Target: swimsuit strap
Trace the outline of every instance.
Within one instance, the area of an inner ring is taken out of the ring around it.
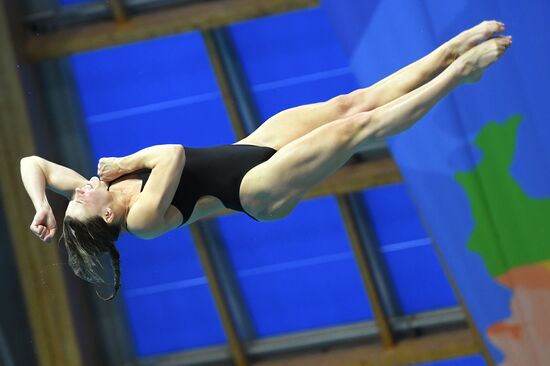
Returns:
[[[142,181],[141,191],[143,191],[145,184],[148,179],[151,172],[151,170],[149,169],[142,169],[126,174],[125,174],[108,183],[107,190],[108,192],[109,190],[111,185],[116,182],[120,180],[124,177],[131,175],[138,175]]]

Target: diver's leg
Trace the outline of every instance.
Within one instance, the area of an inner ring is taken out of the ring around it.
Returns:
[[[370,87],[369,86],[370,95],[363,94],[363,98],[368,99],[368,103],[372,103],[374,107],[365,110],[370,110],[390,102],[428,82],[438,75],[455,60],[463,54],[486,39],[500,32],[504,31],[504,23],[494,21],[484,21],[473,27],[462,32],[439,47],[423,58],[407,66]]]
[[[271,147],[277,150],[288,143],[325,124],[358,113],[371,110],[390,102],[428,82],[440,73],[458,57],[483,40],[504,29],[504,25],[496,21],[484,21],[476,26],[464,31],[419,60],[409,65],[369,87],[356,90],[348,94],[338,96],[325,102],[305,105],[285,110],[270,118],[247,137],[236,143],[245,143]]]
[[[276,219],[288,215],[305,193],[339,168],[355,153],[363,149],[374,140],[395,134],[409,127],[421,118],[440,100],[460,84],[478,80],[485,69],[499,58],[512,41],[504,36],[486,41],[467,52],[438,76],[426,84],[390,102],[371,111],[363,112],[326,124],[284,146],[267,161],[252,169],[244,178],[240,194],[243,207],[256,218],[265,221]]]

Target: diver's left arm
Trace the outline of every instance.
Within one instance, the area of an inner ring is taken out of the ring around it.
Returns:
[[[21,177],[25,188],[34,206],[36,213],[30,226],[30,230],[42,240],[47,241],[55,235],[56,229],[56,224],[54,216],[46,195],[46,187],[67,197],[71,195],[73,190],[77,187],[85,184],[86,179],[71,169],[62,166],[48,161],[38,156],[30,156],[21,159],[20,164]]]
[[[25,188],[35,207],[40,206],[47,202],[45,191],[46,187],[51,190],[64,196],[70,198],[76,188],[82,186],[88,182],[83,176],[71,169],[49,161],[38,156],[29,156],[21,159],[20,164],[21,175]]]

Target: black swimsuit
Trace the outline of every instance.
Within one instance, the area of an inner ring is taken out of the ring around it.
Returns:
[[[183,217],[182,225],[186,223],[190,217],[197,201],[203,196],[209,195],[214,196],[221,200],[225,207],[243,212],[255,220],[258,220],[246,212],[240,203],[239,190],[241,182],[246,173],[254,167],[268,160],[277,151],[273,148],[251,145],[238,145],[225,145],[203,148],[195,148],[185,147],[185,163],[179,183],[171,204],[179,210]],[[142,190],[148,178],[150,171],[141,171],[132,173],[139,175],[142,180]]]

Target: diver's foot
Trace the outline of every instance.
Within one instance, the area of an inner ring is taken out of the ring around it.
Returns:
[[[460,76],[463,83],[474,83],[480,80],[483,74],[487,68],[498,60],[512,43],[512,36],[499,36],[481,43],[478,45],[470,49],[456,60],[457,66],[459,69]]]
[[[447,42],[447,44],[450,49],[451,58],[454,60],[456,59],[483,41],[491,37],[497,33],[503,32],[505,29],[504,23],[494,20],[489,21],[484,21],[473,27],[462,32]]]

